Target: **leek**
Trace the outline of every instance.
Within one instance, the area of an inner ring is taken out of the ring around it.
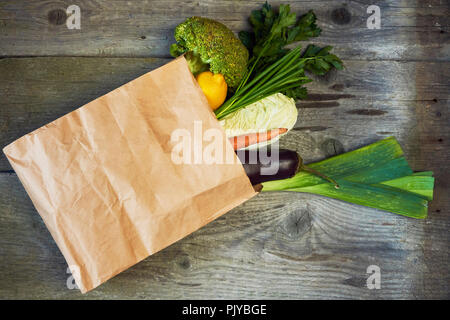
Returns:
[[[301,171],[293,177],[288,179],[264,182],[262,191],[292,191],[316,194],[356,204],[383,210],[410,217],[422,219],[427,217],[427,209],[428,203],[433,197],[434,179],[431,171],[414,173],[404,157],[402,149],[394,137],[390,137],[359,149],[308,165],[311,168],[337,181],[340,187],[336,189],[334,185],[322,178],[309,172]]]

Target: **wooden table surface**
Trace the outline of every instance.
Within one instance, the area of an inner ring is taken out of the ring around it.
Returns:
[[[184,239],[148,258],[85,295],[67,285],[71,280],[65,261],[4,155],[0,155],[0,298],[42,298],[83,299],[116,298],[170,299],[183,298],[218,299],[262,298],[285,299],[324,298],[339,299],[381,299],[450,298],[449,253],[450,202],[448,197],[450,176],[449,86],[450,66],[450,7],[448,1],[428,0],[379,1],[375,0],[343,1],[285,1],[299,14],[313,8],[324,33],[314,43],[333,45],[337,54],[344,60],[347,69],[318,78],[310,86],[310,98],[298,103],[299,115],[295,129],[282,139],[281,145],[298,151],[309,162],[354,149],[392,135],[399,140],[414,171],[433,170],[436,178],[435,195],[426,220],[416,220],[380,211],[312,195],[282,192],[261,194]],[[0,147],[133,79],[167,62],[174,27],[191,15],[206,16],[224,22],[235,31],[249,28],[247,18],[251,10],[259,8],[263,1],[246,0],[196,1],[138,1],[76,0],[50,1],[2,0],[0,6]],[[74,3],[81,8],[81,29],[67,29],[65,9]],[[378,265],[381,271],[381,289],[369,290],[366,285],[369,265]],[[381,7],[381,29],[367,29],[368,6],[373,4]]]

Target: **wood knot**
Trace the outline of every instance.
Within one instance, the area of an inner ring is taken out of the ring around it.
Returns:
[[[179,261],[178,265],[183,269],[189,269],[191,267],[191,263],[188,257],[185,257]]]
[[[353,287],[362,288],[366,287],[366,278],[362,277],[355,276],[355,277],[348,278],[342,281],[343,284],[348,285]]]
[[[345,8],[336,8],[338,9],[334,9],[331,14],[331,18],[334,23],[340,25],[344,25],[350,23],[351,19],[351,15],[349,11]]]
[[[334,156],[340,154],[344,152],[344,147],[342,143],[337,140],[331,138],[326,140],[321,144],[320,149],[322,150],[326,157],[329,157]]]
[[[290,239],[296,240],[302,238],[305,234],[309,232],[312,226],[312,220],[309,211],[305,209],[301,209],[295,211],[288,215],[286,219],[283,222],[282,230]]]
[[[61,9],[55,9],[48,12],[48,20],[50,24],[57,25],[61,25],[65,23],[67,18],[67,16],[66,11],[65,11]]]
[[[342,84],[335,84],[329,88],[336,91],[343,91],[344,89],[344,85]]]

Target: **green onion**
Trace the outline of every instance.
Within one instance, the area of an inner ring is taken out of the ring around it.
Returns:
[[[304,67],[306,62],[310,60],[319,59],[318,57],[311,57],[301,58],[301,47],[299,46],[290,51],[280,59],[255,76],[249,83],[247,83],[255,67],[259,60],[257,59],[249,69],[233,96],[228,99],[222,106],[215,111],[216,117],[220,119],[235,111],[259,100],[263,98],[279,92],[284,92],[289,89],[296,88],[306,83],[312,81],[304,75]],[[258,58],[265,52],[263,50]]]
[[[365,147],[308,165],[311,168],[337,181],[340,187],[339,189],[324,179],[308,172],[301,171],[293,177],[288,179],[267,182],[263,183],[263,191],[291,191],[311,193],[391,212],[410,217],[424,219],[427,215],[427,204],[433,197],[434,179],[431,172],[425,172],[413,173],[404,156],[400,146],[393,136]]]

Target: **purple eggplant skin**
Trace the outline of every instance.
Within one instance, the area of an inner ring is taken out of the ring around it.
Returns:
[[[257,150],[238,150],[236,153],[242,164],[246,173],[249,178],[252,185],[274,180],[277,180],[289,178],[293,176],[299,171],[302,166],[302,160],[298,153],[294,151],[285,149],[259,149]]]

